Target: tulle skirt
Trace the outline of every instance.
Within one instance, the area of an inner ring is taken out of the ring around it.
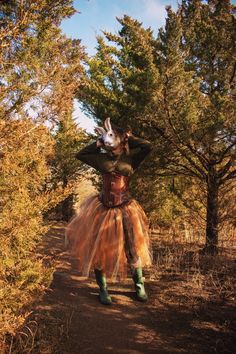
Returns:
[[[95,268],[102,269],[105,273],[107,278],[114,279],[125,279],[128,274],[128,270],[138,266],[151,266],[153,260],[148,218],[140,205],[135,199],[131,199],[128,203],[113,208],[109,208],[103,205],[99,198],[99,194],[96,193],[89,196],[82,203],[77,213],[68,224],[65,235],[65,244],[75,261],[76,267],[80,275],[87,277],[94,276],[92,273]]]

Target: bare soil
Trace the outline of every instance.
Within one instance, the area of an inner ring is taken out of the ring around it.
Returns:
[[[25,334],[21,343],[18,338],[19,353],[61,354],[106,353],[123,353],[127,354],[154,353],[162,354],[169,353],[184,353],[229,354],[236,353],[236,305],[233,297],[223,301],[211,294],[203,294],[204,289],[191,293],[191,289],[183,275],[165,273],[156,277],[152,276],[151,272],[145,274],[145,287],[150,299],[145,303],[141,303],[136,300],[134,294],[134,287],[131,277],[122,283],[108,283],[113,302],[111,306],[101,305],[98,299],[98,288],[95,279],[86,279],[78,275],[71,259],[64,249],[64,225],[60,224],[54,226],[44,238],[38,251],[40,256],[44,257],[45,262],[54,262],[56,269],[53,276],[53,281],[40,300],[32,305],[32,309],[24,328],[20,331]]]

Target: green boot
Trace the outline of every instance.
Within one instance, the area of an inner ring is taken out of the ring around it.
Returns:
[[[99,299],[102,304],[108,305],[112,304],[112,301],[110,296],[108,293],[107,287],[106,278],[102,270],[96,269],[94,269],[95,275],[96,277],[96,281],[99,286]]]
[[[138,300],[143,302],[147,301],[148,297],[145,291],[144,284],[144,279],[142,273],[142,267],[138,267],[133,270],[133,274],[132,277],[135,284],[136,294],[136,296]]]

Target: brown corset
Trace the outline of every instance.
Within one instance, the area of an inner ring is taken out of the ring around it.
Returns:
[[[129,176],[120,175],[120,174],[113,172],[109,173],[104,173],[102,174],[103,182],[102,191],[100,195],[100,199],[105,206],[110,207],[115,207],[131,200],[132,198],[128,190],[129,184]]]

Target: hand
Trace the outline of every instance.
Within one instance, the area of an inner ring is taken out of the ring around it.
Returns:
[[[96,142],[96,146],[99,147],[100,147],[104,146],[104,143],[102,138],[98,138]]]
[[[130,136],[132,136],[132,132],[133,131],[130,130],[126,131],[124,140],[127,142]]]

